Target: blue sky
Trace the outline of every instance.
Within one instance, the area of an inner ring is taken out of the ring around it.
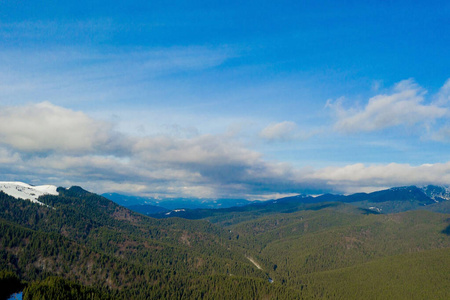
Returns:
[[[450,60],[447,53],[450,46],[450,4],[445,1],[254,1],[138,1],[1,1],[0,6],[0,170],[5,180],[18,180],[33,184],[80,185],[95,192],[118,192],[154,197],[223,197],[263,199],[299,193],[371,191],[397,185],[450,184]]]

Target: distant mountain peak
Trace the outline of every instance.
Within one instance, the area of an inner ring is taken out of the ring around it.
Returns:
[[[403,186],[399,187],[393,187],[387,190],[394,191],[410,191],[408,192],[416,191],[420,190],[420,188],[416,186]]]
[[[435,202],[439,202],[443,200],[450,200],[450,189],[447,187],[443,186],[427,185],[428,186],[421,187],[421,190],[429,197]]]
[[[38,201],[38,198],[43,195],[60,195],[57,191],[57,187],[53,185],[47,185],[33,186],[26,183],[20,182],[14,182],[0,181],[0,191],[2,191],[6,194],[15,198],[18,199],[30,200],[32,202],[37,203],[41,205],[45,205],[42,202]]]

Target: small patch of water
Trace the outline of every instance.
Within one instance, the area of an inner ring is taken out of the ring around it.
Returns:
[[[10,296],[7,300],[22,300],[22,296],[23,292],[18,292],[20,293],[15,293]]]

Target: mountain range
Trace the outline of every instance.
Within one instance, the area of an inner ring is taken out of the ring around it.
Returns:
[[[124,195],[116,193],[103,193],[102,196],[118,204],[126,207],[135,206],[148,206],[146,205],[161,207],[166,210],[172,210],[184,208],[194,209],[199,208],[224,208],[247,205],[254,202],[243,199],[225,199],[195,198],[170,198],[160,199],[128,195]]]
[[[167,206],[165,202],[155,203],[159,205],[143,204],[127,206],[131,210],[150,216],[157,218],[163,218],[176,216],[191,219],[200,219],[208,217],[213,214],[217,215],[222,213],[226,214],[235,211],[241,211],[247,209],[247,206],[257,209],[265,208],[277,212],[295,210],[301,206],[306,204],[336,202],[348,203],[374,213],[393,213],[421,209],[445,213],[450,213],[450,192],[447,188],[439,186],[430,185],[422,187],[411,186],[401,187],[397,187],[370,193],[359,193],[348,195],[325,194],[317,196],[301,195],[266,201],[239,202],[241,205],[217,207],[213,210],[210,209],[210,204],[196,205],[192,206],[189,204],[195,201],[200,204],[200,200],[195,200],[181,202],[173,201]]]
[[[429,185],[421,187],[414,186],[396,187],[370,193],[358,193],[349,195],[327,194],[316,196],[300,195],[265,201],[250,201],[243,199],[209,199],[187,198],[176,198],[158,199],[112,193],[105,193],[100,195],[122,206],[127,207],[135,211],[148,215],[158,213],[165,213],[177,210],[182,211],[196,209],[215,209],[237,207],[249,205],[270,205],[278,203],[308,203],[337,202],[350,203],[362,208],[370,209],[377,212],[397,212],[420,208],[434,204],[433,208],[446,205],[435,205],[450,200],[450,189],[440,186]],[[52,185],[33,186],[22,182],[0,182],[0,191],[17,198],[28,199],[33,202],[40,203],[37,199],[41,196],[47,194],[58,195],[57,187]]]
[[[211,209],[196,209],[180,208],[159,213],[157,218],[145,216],[79,187],[35,189],[43,193],[34,201],[23,201],[37,196],[33,186],[28,186],[21,195],[13,194],[17,190],[10,184],[0,191],[0,286],[2,291],[13,291],[13,287],[23,288],[23,299],[291,299],[450,299],[450,215],[448,209],[448,190],[440,187],[400,187],[367,194],[306,196],[302,195],[234,207]]]

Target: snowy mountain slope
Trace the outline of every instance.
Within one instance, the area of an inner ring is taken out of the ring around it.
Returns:
[[[444,200],[450,200],[450,189],[446,187],[441,186],[437,186],[429,185],[421,188],[424,193],[434,201],[436,202],[440,202]]]
[[[27,199],[32,202],[37,203],[43,205],[43,203],[37,200],[40,196],[49,194],[52,195],[58,195],[57,188],[56,186],[50,185],[32,186],[28,184],[20,182],[4,182],[0,181],[0,190],[9,195],[15,198]]]

